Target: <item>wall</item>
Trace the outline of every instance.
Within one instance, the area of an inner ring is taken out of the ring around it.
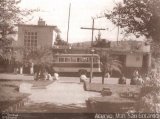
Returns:
[[[26,29],[26,31],[37,32],[38,38],[37,37],[38,42],[37,43],[38,47],[44,46],[45,47],[52,47],[53,41],[54,40],[56,39],[53,39],[53,27],[42,27],[38,26],[40,27],[36,26],[19,26],[18,31],[18,40],[16,44],[18,46],[23,47],[24,45],[24,34]]]
[[[126,57],[126,67],[142,67],[143,55],[141,54],[128,54]]]

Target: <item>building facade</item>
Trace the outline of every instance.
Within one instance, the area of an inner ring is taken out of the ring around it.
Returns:
[[[13,48],[16,52],[15,60],[22,63],[23,64],[23,71],[21,72],[25,73],[25,71],[24,69],[29,70],[26,73],[33,73],[33,68],[35,62],[34,61],[27,58],[27,55],[31,53],[33,51],[41,51],[41,50],[46,48],[48,49],[52,48],[56,39],[57,33],[59,33],[60,32],[57,26],[46,25],[45,21],[44,21],[41,19],[39,19],[37,25],[20,24],[16,25],[18,26],[18,40],[13,43]],[[30,62],[30,66],[29,64]],[[31,67],[32,69],[30,69]]]
[[[52,47],[55,40],[56,36],[59,31],[57,27],[58,26],[50,26],[45,24],[45,20],[44,22],[41,18],[40,20],[39,18],[38,25],[32,25],[22,24],[18,24],[18,39],[15,43],[16,46],[19,47],[23,47],[29,49],[33,49],[33,50],[38,48],[45,47]]]

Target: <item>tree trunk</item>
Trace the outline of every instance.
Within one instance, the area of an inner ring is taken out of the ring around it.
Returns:
[[[105,75],[103,73],[102,78],[102,84],[104,84]]]
[[[36,71],[36,76],[35,80],[39,80],[40,77],[39,76],[41,72],[41,67],[42,66],[38,65]]]

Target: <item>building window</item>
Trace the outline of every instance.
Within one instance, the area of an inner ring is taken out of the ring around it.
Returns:
[[[69,57],[67,58],[65,58],[65,62],[71,62],[71,58]]]
[[[64,58],[59,58],[59,62],[65,62]]]
[[[38,48],[37,47],[37,32],[33,32],[25,31],[24,38],[24,44],[25,48],[34,49]]]

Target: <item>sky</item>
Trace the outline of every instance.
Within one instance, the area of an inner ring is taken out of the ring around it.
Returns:
[[[87,41],[91,41],[92,30],[85,30],[80,28],[83,27],[87,27],[91,28],[92,26],[92,18],[97,16],[101,16],[107,10],[112,10],[113,6],[115,6],[115,3],[117,3],[121,0],[22,0],[20,4],[21,9],[22,8],[33,9],[40,9],[40,11],[36,13],[32,14],[33,18],[31,21],[27,21],[26,24],[37,24],[39,17],[46,21],[47,26],[48,25],[56,25],[61,31],[61,35],[62,39],[66,41],[67,39],[68,18],[69,12],[69,5],[71,2],[70,20],[69,39],[68,38],[69,43],[80,42]],[[113,25],[110,21],[103,17],[104,18],[101,18],[95,19],[95,27],[98,28],[103,28],[108,30],[102,31],[101,32],[101,37],[105,39],[112,40],[116,40],[117,34],[117,27]],[[97,36],[99,31],[94,31],[94,41],[96,36]],[[121,35],[119,39],[121,39]]]

